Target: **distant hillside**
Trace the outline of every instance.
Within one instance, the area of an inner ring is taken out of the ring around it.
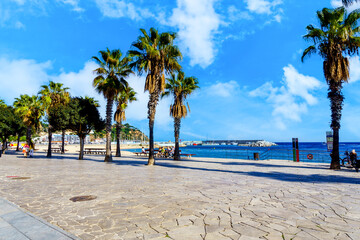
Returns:
[[[126,123],[122,125],[121,133],[120,136],[121,140],[141,140],[148,141],[148,137],[137,128],[127,123]],[[103,131],[99,132],[94,132],[93,136],[91,137],[98,138],[104,138],[106,133],[104,129]],[[113,140],[117,138],[115,136],[116,132],[116,127],[115,123],[112,127],[112,138]]]

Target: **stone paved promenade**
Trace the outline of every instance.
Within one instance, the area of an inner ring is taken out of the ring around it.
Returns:
[[[26,159],[19,155],[4,155],[0,159],[0,196],[14,203],[53,224],[83,239],[201,239],[241,239],[245,240],[258,239],[307,239],[360,239],[360,173],[347,169],[339,171],[328,170],[328,164],[297,163],[275,160],[263,161],[193,158],[177,162],[170,160],[159,160],[157,166],[149,167],[144,165],[147,160],[135,157],[130,154],[110,164],[102,162],[103,156],[85,156],[89,160],[78,161],[75,155],[67,154],[63,156],[57,154],[51,159],[47,159],[44,154],[38,153],[35,159]],[[94,201],[72,202],[70,198],[82,195],[91,195],[98,196]],[[30,177],[27,179],[14,179],[8,176]]]

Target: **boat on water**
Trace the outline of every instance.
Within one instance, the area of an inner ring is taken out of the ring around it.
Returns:
[[[216,143],[204,143],[201,145],[206,146],[217,146],[220,144]]]

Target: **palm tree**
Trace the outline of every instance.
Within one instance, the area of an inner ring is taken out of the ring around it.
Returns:
[[[61,105],[65,105],[69,103],[70,99],[69,93],[67,90],[70,88],[65,87],[64,88],[62,83],[56,83],[50,80],[49,85],[42,85],[41,88],[43,88],[39,91],[40,97],[44,104],[45,110],[49,119],[48,132],[48,146],[47,157],[51,157],[52,153],[51,150],[52,138],[52,134],[53,128],[52,130],[51,120],[49,116],[49,113],[51,109]],[[64,140],[65,130],[63,130],[62,133],[62,153],[64,153]]]
[[[185,77],[185,74],[181,71],[176,75],[171,73],[171,77],[166,79],[167,81],[165,88],[166,89],[162,96],[162,97],[170,95],[174,96],[174,103],[170,107],[170,114],[174,119],[174,127],[175,145],[174,160],[180,160],[179,141],[180,130],[181,122],[181,118],[185,118],[187,115],[187,109],[190,110],[188,103],[185,106],[184,102],[189,95],[195,90],[200,87],[198,85],[198,80],[194,77]]]
[[[116,134],[117,144],[116,153],[116,157],[121,157],[120,144],[120,134],[122,125],[122,121],[126,120],[125,114],[125,110],[127,107],[129,102],[137,101],[136,94],[135,90],[129,86],[127,86],[121,91],[120,91],[116,97],[117,107],[114,117],[114,119],[116,122]]]
[[[105,162],[112,162],[111,145],[111,126],[113,106],[114,100],[116,96],[127,84],[125,78],[129,76],[132,72],[128,64],[130,60],[128,57],[122,57],[122,54],[120,50],[111,50],[107,49],[106,51],[100,51],[101,59],[95,56],[91,58],[99,64],[99,68],[95,69],[94,72],[97,75],[93,81],[93,85],[98,93],[102,93],[107,100],[106,113],[106,149]]]
[[[13,105],[15,108],[15,112],[19,114],[23,119],[23,121],[27,128],[27,133],[26,135],[27,139],[27,143],[28,145],[33,147],[33,144],[31,139],[31,135],[32,129],[38,130],[39,129],[41,125],[41,121],[40,120],[43,115],[44,111],[43,103],[42,102],[39,98],[38,96],[20,95],[20,98],[15,98],[15,101]]]
[[[342,92],[343,83],[348,81],[349,77],[349,59],[345,56],[356,54],[360,44],[360,38],[356,36],[360,31],[360,27],[357,26],[357,22],[360,17],[360,13],[358,10],[351,12],[348,16],[345,7],[333,9],[325,8],[317,12],[317,16],[320,22],[320,28],[315,28],[312,24],[306,27],[308,33],[304,37],[305,40],[311,41],[313,45],[310,45],[304,52],[302,56],[302,62],[304,58],[312,54],[317,53],[324,59],[323,68],[326,81],[329,87],[328,92],[328,97],[330,101],[331,113],[331,127],[333,131],[333,150],[331,154],[332,159],[330,169],[340,169],[339,152],[339,133],[342,107],[344,98]]]
[[[159,33],[155,28],[150,28],[149,34],[143,29],[139,29],[142,33],[132,45],[133,50],[129,50],[129,56],[134,59],[130,66],[137,69],[140,75],[143,73],[147,74],[145,85],[145,91],[149,92],[148,112],[149,126],[149,150],[150,148],[149,154],[148,165],[155,165],[154,154],[154,137],[153,132],[156,109],[159,99],[161,93],[164,92],[165,86],[165,74],[170,74],[174,71],[180,70],[181,68],[179,61],[182,57],[181,53],[177,46],[173,42],[176,37],[176,33],[167,33],[169,32]]]

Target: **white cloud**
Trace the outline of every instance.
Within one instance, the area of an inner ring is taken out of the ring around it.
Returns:
[[[233,96],[239,88],[239,86],[237,82],[235,81],[230,81],[228,82],[219,82],[209,87],[204,89],[204,90],[208,95],[221,97],[225,98]]]
[[[107,17],[116,18],[127,17],[133,20],[139,20],[143,17],[147,17],[151,16],[151,13],[146,9],[136,7],[132,2],[128,2],[124,0],[95,0],[96,3],[103,15]]]
[[[76,12],[83,12],[84,10],[83,8],[79,7],[79,0],[58,0],[56,1],[60,2],[64,4],[67,4],[71,6],[72,6],[73,9],[72,10]]]
[[[242,11],[238,9],[233,5],[232,5],[228,7],[228,10],[229,20],[233,22],[235,21],[242,20],[251,20],[254,18],[246,11]]]
[[[25,26],[22,22],[18,21],[15,23],[15,28],[20,29],[25,29]]]
[[[47,70],[51,68],[51,62],[49,61],[43,63],[39,63],[34,60],[24,59],[14,60],[10,60],[4,57],[0,58],[0,80],[1,82],[0,95],[2,99],[3,97],[7,104],[12,104],[15,98],[20,96],[20,94],[28,94],[30,95],[38,93],[40,85],[44,83],[49,79],[47,74]]]
[[[351,12],[355,10],[356,9],[360,8],[360,2],[355,2],[354,0],[353,4],[350,5],[346,8],[348,12]],[[340,0],[331,0],[331,2],[330,2],[332,7],[335,8],[343,6],[342,1]]]
[[[281,0],[267,1],[269,0],[245,0],[245,3],[247,3],[247,7],[250,12],[254,12],[258,14],[269,14],[273,13],[273,8],[283,3],[282,2]]]
[[[356,9],[360,8],[360,2],[354,2],[354,3],[347,7],[347,10],[350,12]],[[334,8],[343,6],[342,1],[343,0],[331,0],[331,6],[334,7]]]
[[[198,64],[204,68],[211,64],[214,60],[217,50],[215,44],[215,36],[221,23],[220,16],[215,12],[214,5],[217,0],[199,0],[195,1],[191,0],[177,0],[177,8],[173,9],[172,15],[170,18],[170,25],[179,28],[178,32],[180,41],[180,45],[191,58],[190,64],[194,65]]]
[[[360,80],[360,61],[359,56],[354,56],[356,57],[352,57],[349,59],[350,69],[350,76],[349,83],[355,82]]]
[[[19,5],[24,5],[26,1],[27,0],[10,0],[13,2],[17,3]]]
[[[307,106],[316,104],[318,101],[311,93],[312,91],[321,87],[321,82],[313,77],[301,74],[291,65],[288,66],[283,68],[284,72],[284,75],[282,80],[283,86],[279,87],[273,87],[272,83],[268,82],[256,89],[250,92],[250,96],[255,97],[264,97],[272,105],[274,109],[272,113],[275,118],[278,128],[282,129],[286,128],[285,120],[301,122],[301,115],[307,112]]]
[[[72,97],[83,96],[93,97],[99,101],[100,107],[99,111],[103,118],[106,114],[106,101],[103,96],[97,93],[92,86],[92,82],[95,76],[93,72],[99,65],[91,61],[85,63],[83,68],[78,71],[70,72],[65,72],[55,75],[48,74],[48,70],[53,66],[50,61],[39,63],[34,60],[22,59],[12,60],[2,57],[0,60],[0,80],[1,84],[0,93],[1,99],[4,99],[7,104],[12,104],[15,98],[22,94],[37,95],[41,85],[48,84],[49,80],[56,82],[63,83],[65,88],[67,86]],[[145,77],[139,77],[132,74],[128,79],[129,84],[137,93],[137,101],[130,103],[126,112],[126,116],[128,120],[147,120],[147,105],[149,98],[148,92],[144,93]],[[159,101],[156,113],[156,124],[163,127],[168,126],[173,121],[169,114],[169,107],[173,98],[166,98]]]

